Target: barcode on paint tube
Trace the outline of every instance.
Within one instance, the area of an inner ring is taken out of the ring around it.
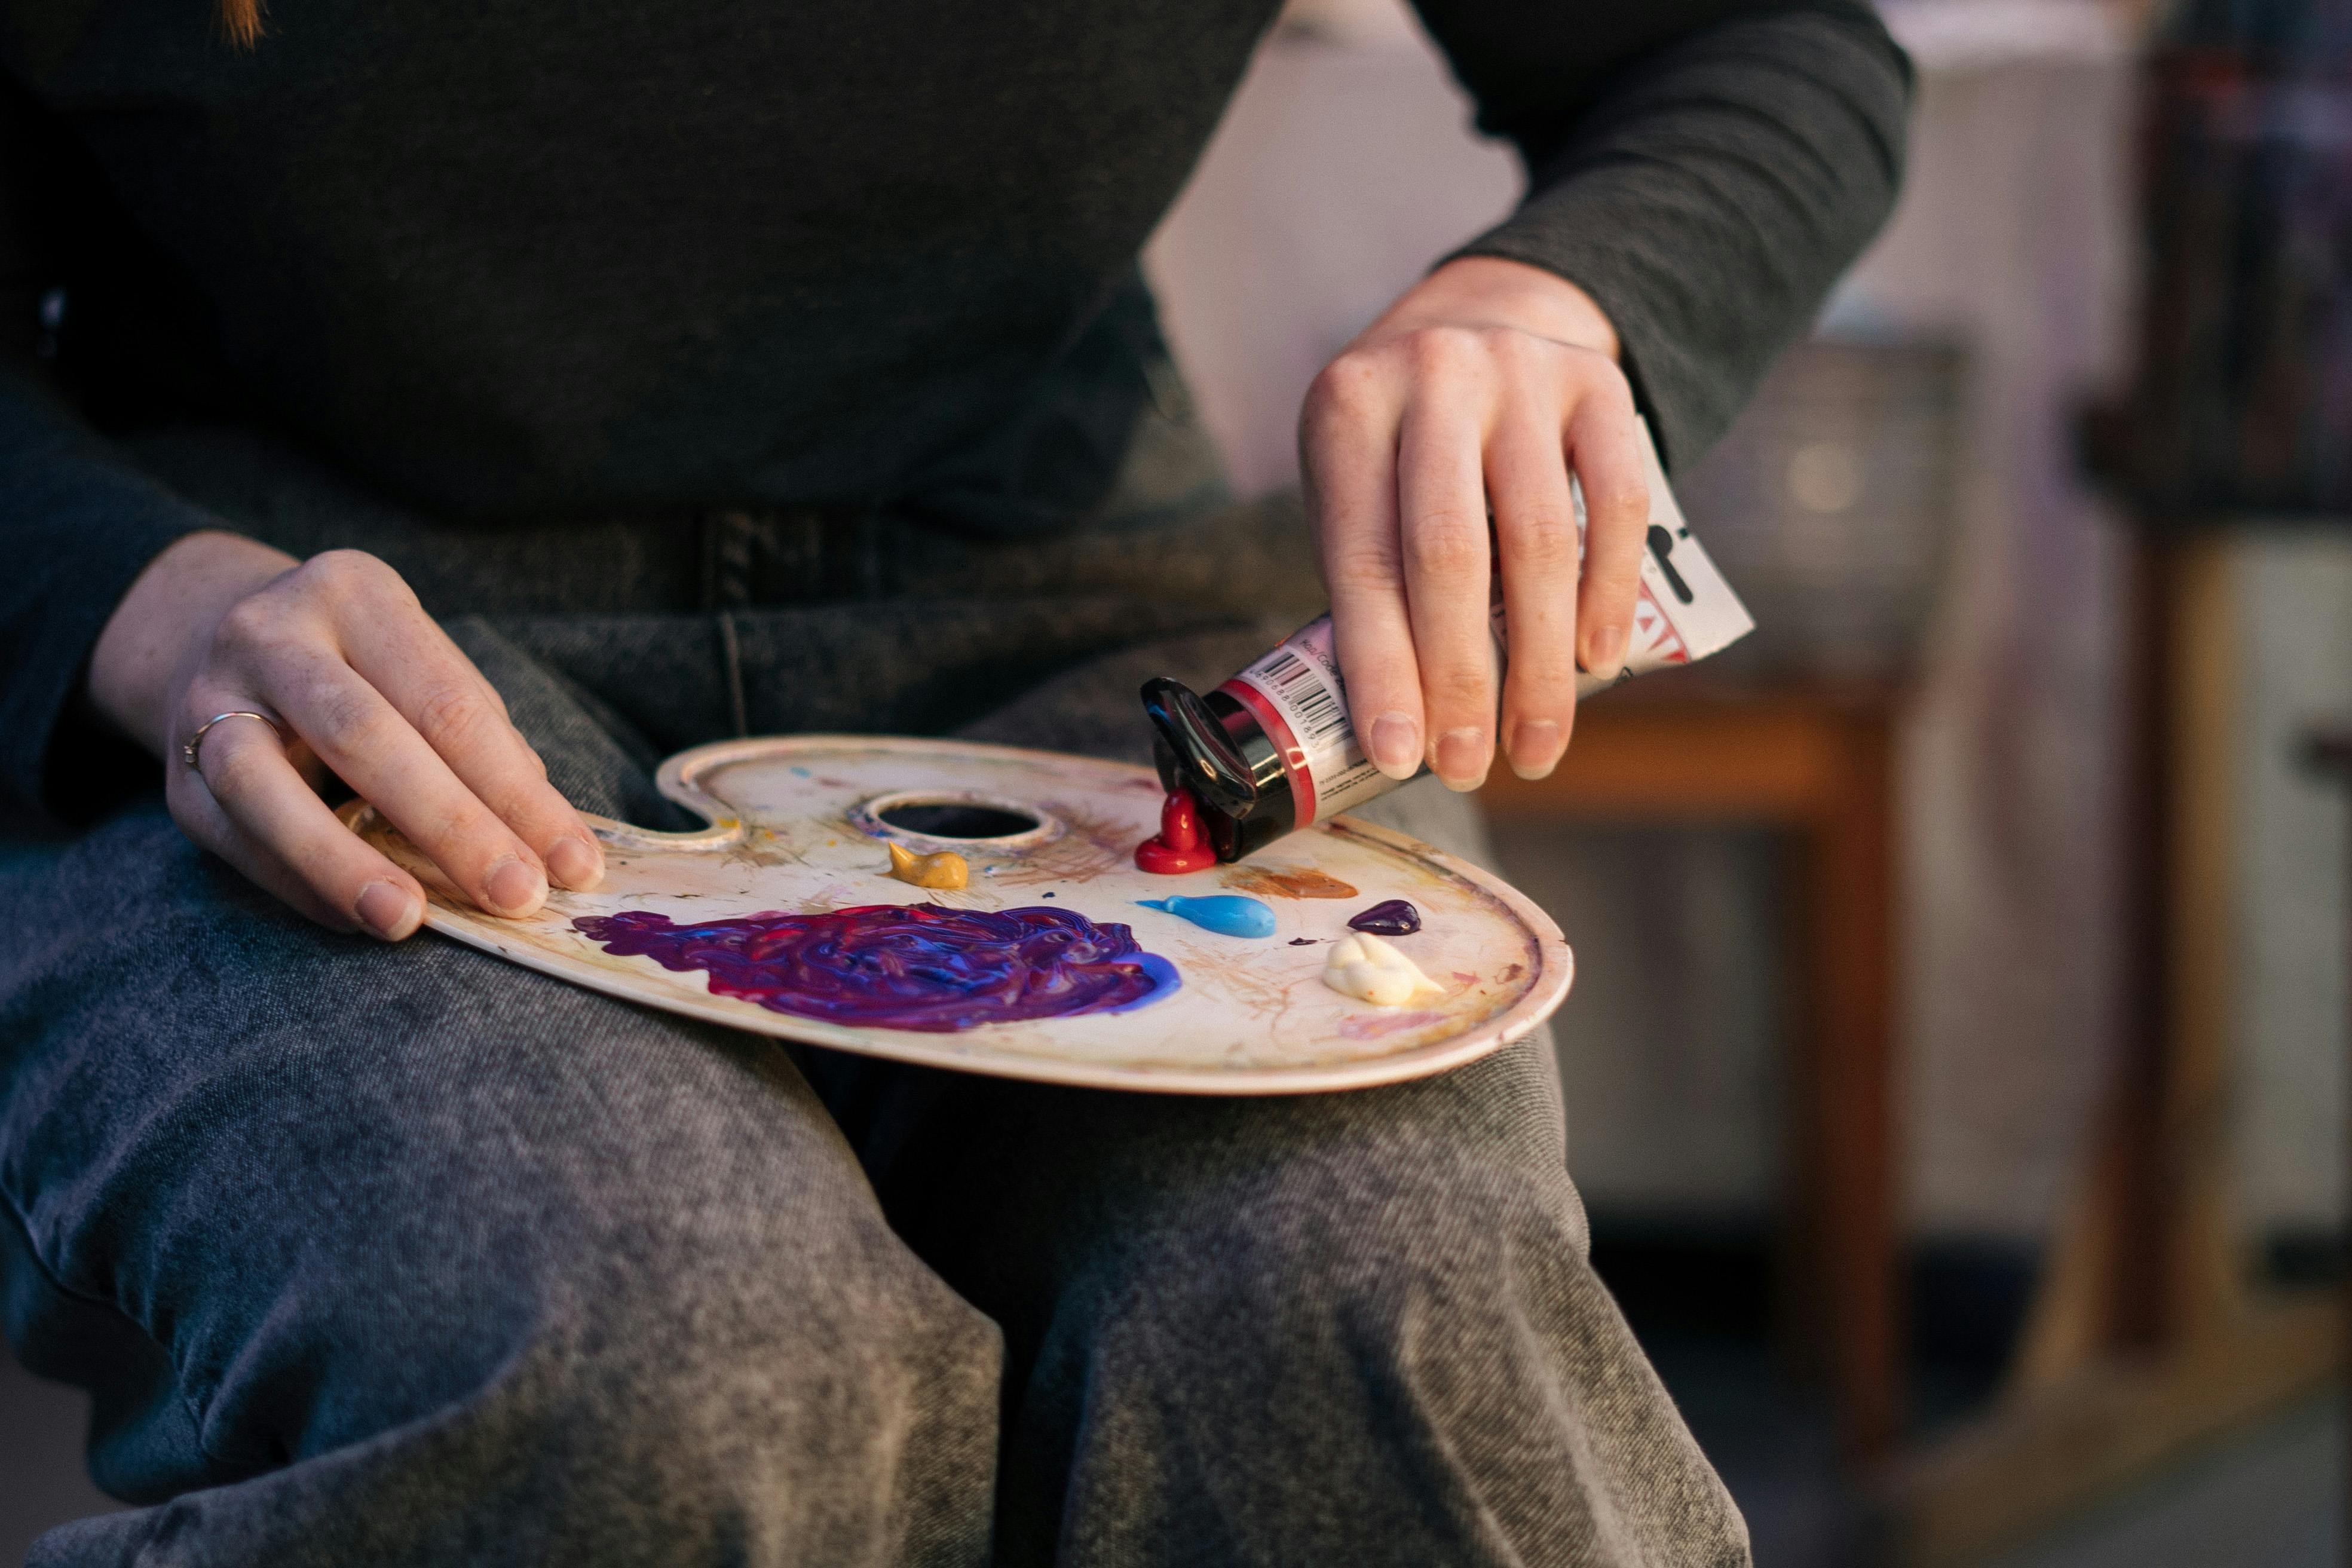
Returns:
[[[1327,742],[1346,730],[1349,719],[1335,692],[1317,668],[1285,647],[1264,660],[1261,678],[1296,719],[1302,732],[1297,737],[1303,745]]]
[[[1384,791],[1389,782],[1365,758],[1349,722],[1343,683],[1339,674],[1331,623],[1328,615],[1306,626],[1237,677],[1280,713],[1297,750],[1291,766],[1302,768],[1311,787],[1300,800],[1300,826],[1324,820]]]

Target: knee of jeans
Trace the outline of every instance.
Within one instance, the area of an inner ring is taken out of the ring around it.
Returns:
[[[1585,1288],[1583,1214],[1563,1170],[1557,1180],[1437,1141],[1402,1140],[1295,1160],[1190,1196],[1179,1215],[1126,1255],[1114,1299],[1168,1330],[1174,1317],[1196,1315],[1231,1347],[1254,1343],[1273,1362],[1320,1344],[1349,1353],[1384,1354],[1404,1341],[1471,1342]],[[1191,1340],[1189,1325],[1177,1331],[1178,1343]]]
[[[802,1184],[687,1180],[657,1201],[628,1203],[600,1185],[470,1191],[477,1212],[435,1228],[438,1257],[395,1242],[373,1254],[363,1234],[322,1243],[258,1310],[257,1327],[203,1404],[204,1440],[215,1459],[257,1469],[427,1426],[464,1435],[459,1449],[551,1454],[584,1486],[559,1489],[572,1500],[653,1490],[771,1511],[790,1507],[819,1480],[849,1495],[895,1496],[889,1473],[908,1465],[983,1469],[993,1435],[1001,1349],[996,1330],[898,1243],[852,1178],[804,1173]]]
[[[649,1268],[623,1284],[600,1270],[584,1291],[541,1324],[522,1355],[478,1396],[493,1425],[520,1415],[530,1446],[587,1444],[583,1471],[601,1493],[662,1496],[691,1509],[696,1500],[808,1543],[833,1542],[848,1559],[903,1525],[911,1492],[961,1486],[970,1505],[984,1500],[995,1444],[1001,1347],[997,1330],[878,1228],[829,1245],[751,1247],[723,1261],[707,1254],[691,1275]]]
[[[303,1460],[324,1485],[362,1487],[393,1524],[448,1546],[414,1559],[455,1561],[488,1530],[531,1543],[541,1561],[689,1563],[756,1561],[976,1563],[984,1560],[996,1443],[1000,1350],[995,1328],[915,1263],[863,1235],[790,1247],[739,1225],[682,1249],[610,1234],[567,1259],[542,1253],[508,1264],[500,1289],[468,1289],[454,1276],[406,1285],[372,1304],[353,1300],[306,1327],[323,1363],[299,1390],[300,1346],[263,1345],[222,1389],[205,1424],[216,1435],[281,1427],[285,1447],[235,1467],[249,1475],[278,1470],[299,1497]]]

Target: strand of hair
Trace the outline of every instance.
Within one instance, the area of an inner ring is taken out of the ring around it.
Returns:
[[[217,0],[219,21],[232,42],[242,48],[249,49],[255,47],[263,32],[262,0]]]

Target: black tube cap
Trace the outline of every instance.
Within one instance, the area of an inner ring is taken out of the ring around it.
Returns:
[[[1250,816],[1259,805],[1259,788],[1251,765],[1235,746],[1224,725],[1211,712],[1200,696],[1181,682],[1162,676],[1145,681],[1140,695],[1147,714],[1172,758],[1174,777],[1171,777],[1170,759],[1162,757],[1162,782],[1172,789],[1181,784],[1221,812],[1240,819]]]

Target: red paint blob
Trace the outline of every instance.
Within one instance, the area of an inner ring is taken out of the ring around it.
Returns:
[[[1188,791],[1180,789],[1169,794],[1163,804],[1160,834],[1139,844],[1134,856],[1136,866],[1150,874],[1172,875],[1209,868],[1217,863],[1215,852],[1207,843],[1200,820],[1197,803]]]

